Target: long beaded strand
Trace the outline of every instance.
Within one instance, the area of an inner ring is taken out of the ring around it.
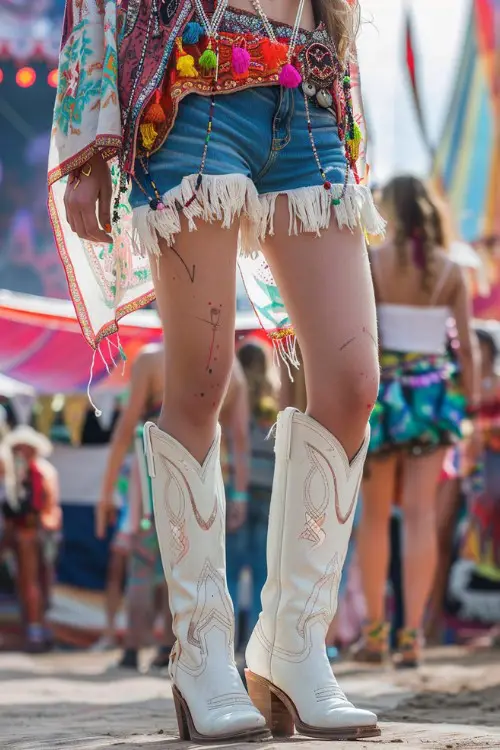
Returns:
[[[330,192],[332,205],[339,206],[346,194],[349,176],[349,163],[346,164],[344,182],[341,193],[337,198],[334,197],[332,191],[332,184],[328,181],[327,176],[322,166],[314,138],[309,106],[308,97],[304,94],[305,109],[308,133],[313,155],[322,179],[324,189]]]
[[[213,116],[215,107],[215,93],[212,91],[210,102],[209,116],[203,151],[200,166],[192,196],[188,200],[185,205],[185,208],[189,207],[196,198],[196,194],[202,184],[203,176],[206,164],[209,143],[212,133]],[[215,85],[217,79],[215,79],[214,84]]]
[[[195,0],[195,4],[197,12],[206,30],[208,37],[214,40],[218,39],[218,29],[228,6],[230,0],[221,0],[217,3],[216,8],[211,18],[208,17],[205,11],[202,0]]]
[[[151,198],[150,196],[141,184],[135,175],[132,176],[141,191],[145,195],[148,200],[149,205],[152,210],[162,210],[166,208],[162,200],[162,197],[149,171],[148,165],[147,165],[142,157],[139,157],[139,161],[145,175],[149,181],[154,193],[155,197]]]

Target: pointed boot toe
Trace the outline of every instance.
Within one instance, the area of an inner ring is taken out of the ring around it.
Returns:
[[[361,728],[368,727],[376,727],[378,719],[376,714],[368,710],[357,708],[353,706],[343,706],[341,707],[336,707],[327,713],[326,717],[327,725],[331,727],[357,727]]]

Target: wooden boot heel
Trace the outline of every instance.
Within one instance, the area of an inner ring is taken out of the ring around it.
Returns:
[[[248,691],[251,701],[264,717],[267,725],[274,737],[290,737],[294,735],[295,731],[295,726],[293,717],[289,710],[274,690],[272,685],[265,679],[253,673],[249,670],[245,670],[245,674]]]
[[[184,702],[180,694],[174,685],[172,689],[175,710],[180,738],[181,741],[191,741],[191,734]]]

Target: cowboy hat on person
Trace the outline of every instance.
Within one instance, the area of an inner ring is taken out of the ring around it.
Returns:
[[[52,445],[49,439],[28,425],[22,425],[13,429],[4,439],[4,443],[12,450],[20,446],[26,446],[32,448],[39,457],[46,458],[52,453]]]

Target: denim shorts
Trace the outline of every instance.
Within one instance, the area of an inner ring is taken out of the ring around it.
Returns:
[[[215,101],[212,135],[208,149],[205,176],[241,175],[251,180],[259,195],[270,193],[284,193],[299,188],[324,185],[315,160],[308,131],[304,98],[300,89],[289,89],[278,86],[267,86],[216,96]],[[161,194],[179,186],[184,178],[198,173],[206,134],[211,98],[191,93],[181,101],[173,128],[161,149],[150,157],[148,169]],[[330,183],[342,185],[345,177],[346,159],[344,148],[338,136],[336,119],[332,111],[309,105],[314,140],[321,164]],[[133,208],[146,203],[146,197],[134,182],[130,199]],[[140,165],[136,163],[136,177],[144,184],[148,185]]]
[[[224,229],[239,221],[239,248],[243,255],[256,257],[262,249],[262,241],[274,231],[274,211],[278,195],[285,194],[288,200],[290,235],[308,231],[317,235],[330,226],[331,215],[335,215],[339,228],[348,227],[351,231],[362,224],[369,233],[379,234],[383,223],[374,206],[369,187],[356,183],[351,172],[346,186],[347,165],[344,145],[339,138],[334,112],[310,104],[311,131],[320,164],[331,187],[326,189],[313,150],[308,128],[304,96],[300,88],[290,89],[273,85],[252,88],[215,96],[212,131],[201,185],[196,187],[209,120],[210,98],[193,92],[181,100],[173,128],[161,148],[149,157],[145,174],[143,163],[138,158],[130,196],[134,242],[141,253],[160,255],[159,236],[172,246],[180,229],[180,212],[187,219],[189,231],[197,228],[197,219],[210,222],[218,221]],[[149,200],[153,197],[151,179],[161,199],[161,210],[151,209]]]

